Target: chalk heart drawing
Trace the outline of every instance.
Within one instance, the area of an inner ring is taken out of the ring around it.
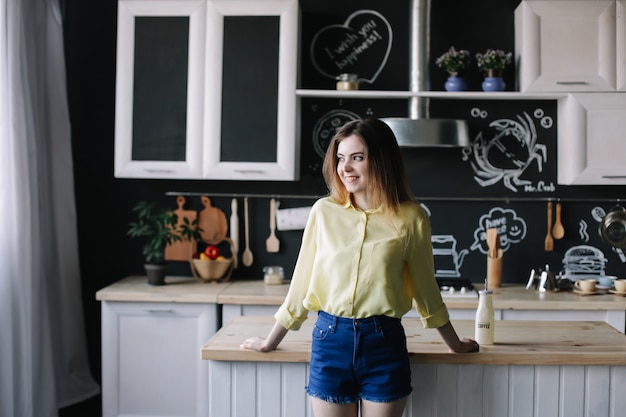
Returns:
[[[391,49],[392,41],[392,31],[391,26],[384,16],[374,10],[360,10],[350,15],[343,25],[331,25],[320,30],[314,37],[311,45],[310,54],[313,65],[318,72],[329,78],[335,79],[339,74],[346,73],[357,74],[360,82],[373,83],[385,65]]]
[[[488,214],[482,215],[479,221],[479,225],[474,234],[474,242],[469,249],[473,250],[477,250],[486,255],[488,251],[488,246],[486,242],[486,231],[490,228],[496,228],[500,241],[501,247],[505,253],[512,244],[518,243],[524,239],[527,231],[527,227],[523,218],[517,216],[517,213],[511,209],[504,209],[500,207],[495,207],[490,210]]]

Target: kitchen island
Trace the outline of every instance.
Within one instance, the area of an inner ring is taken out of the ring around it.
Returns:
[[[407,344],[411,358],[414,390],[404,416],[436,417],[485,416],[510,417],[576,417],[597,416],[620,417],[626,414],[626,397],[621,392],[626,383],[626,337],[604,322],[584,321],[577,322],[533,321],[496,321],[495,345],[482,347],[478,354],[450,354],[436,330],[423,328],[418,318],[403,318],[407,334]],[[262,353],[240,349],[239,344],[247,337],[267,334],[274,321],[272,317],[237,317],[221,328],[202,348],[202,359],[209,361],[209,416],[312,416],[308,399],[304,391],[308,376],[308,362],[310,358],[310,338],[314,317],[307,320],[300,331],[289,332],[277,351]],[[473,336],[473,320],[452,320],[460,336]]]
[[[192,277],[167,277],[165,286],[150,286],[145,276],[131,276],[107,286],[96,293],[96,299],[102,303],[102,371],[103,417],[156,415],[165,416],[188,416],[207,417],[209,406],[216,407],[214,402],[209,403],[207,392],[213,389],[208,380],[209,361],[201,359],[199,350],[222,325],[242,316],[271,316],[282,302],[289,288],[288,282],[282,285],[265,285],[263,280],[236,280],[225,283],[199,283]],[[496,290],[493,298],[496,317],[499,321],[526,320],[539,321],[560,320],[554,333],[571,338],[576,336],[577,329],[569,327],[568,321],[605,321],[623,333],[626,313],[626,298],[611,294],[582,296],[570,292],[542,293],[535,290],[525,290],[522,285],[506,285]],[[284,378],[295,378],[293,399],[283,401],[286,408],[290,400],[300,404],[305,402],[301,373],[307,370],[298,368],[297,363],[282,362],[282,374],[274,374],[277,382]],[[444,298],[453,320],[473,320],[477,305],[477,298]],[[442,392],[456,392],[461,387],[456,382],[445,380],[449,387],[441,388],[443,383],[438,383]],[[421,364],[420,373],[435,372],[430,364]],[[438,381],[450,370],[437,368]],[[466,374],[476,364],[465,364],[462,372]],[[597,414],[601,416],[618,417],[626,416],[625,411],[623,415]],[[413,309],[406,318],[417,315]],[[220,383],[218,389],[231,389]],[[289,336],[301,336],[303,331]],[[291,416],[300,416],[304,413],[295,413]],[[570,416],[565,414],[553,414],[557,416]],[[262,327],[257,334],[264,334]],[[244,385],[250,381],[238,381]],[[464,414],[472,417],[481,415]]]

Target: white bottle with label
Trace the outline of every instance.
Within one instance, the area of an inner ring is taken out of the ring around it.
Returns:
[[[475,327],[475,340],[480,345],[494,345],[494,332],[495,322],[492,296],[494,291],[489,290],[479,291],[479,304],[476,312]]]

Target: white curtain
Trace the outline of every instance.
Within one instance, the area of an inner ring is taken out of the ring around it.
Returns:
[[[69,119],[67,103],[61,14],[58,0],[0,0],[0,370],[0,416],[20,417],[25,416],[40,417],[57,416],[60,408],[94,396],[100,389],[89,371],[81,297]]]

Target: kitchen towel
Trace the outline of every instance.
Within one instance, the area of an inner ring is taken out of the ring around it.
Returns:
[[[304,207],[284,209],[280,209],[280,202],[277,202],[276,219],[276,223],[277,229],[281,231],[292,230],[302,230],[305,228],[311,208],[312,207]]]

